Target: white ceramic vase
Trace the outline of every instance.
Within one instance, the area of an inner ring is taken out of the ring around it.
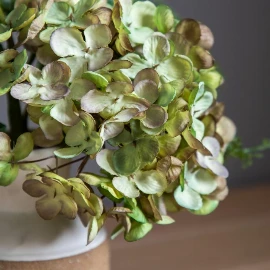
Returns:
[[[106,234],[105,229],[101,231],[96,238],[90,245],[86,246],[87,236],[87,230],[78,218],[72,221],[68,220],[63,217],[58,217],[51,221],[46,221],[39,217],[35,209],[35,202],[38,198],[33,198],[26,194],[22,189],[22,185],[25,180],[26,172],[20,171],[19,175],[15,182],[7,187],[0,187],[0,261],[44,261],[63,258],[78,255],[96,248],[106,240]],[[53,149],[40,149],[35,151],[25,160],[32,160],[41,159],[52,155]],[[38,163],[41,167],[46,168],[48,165],[51,169],[56,166],[56,162],[54,158]],[[68,166],[58,171],[62,176],[68,178],[70,169]],[[59,166],[67,161],[63,160],[59,160]]]

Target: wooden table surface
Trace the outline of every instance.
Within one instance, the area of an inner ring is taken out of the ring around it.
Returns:
[[[227,200],[220,205],[216,212],[209,216],[203,217],[194,216],[186,212],[173,216],[176,220],[175,224],[168,226],[156,226],[154,230],[144,239],[135,243],[126,243],[121,236],[111,242],[112,260],[112,270],[205,270],[270,270],[270,186],[260,186],[262,187],[232,189]],[[112,229],[112,224],[110,224],[108,229]]]

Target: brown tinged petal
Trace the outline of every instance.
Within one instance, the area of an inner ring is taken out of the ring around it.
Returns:
[[[136,76],[134,80],[134,86],[135,86],[142,81],[146,80],[153,81],[158,87],[160,81],[158,73],[153,69],[151,68],[148,68],[141,70]]]
[[[208,26],[205,25],[200,23],[201,36],[198,45],[205,49],[205,50],[209,50],[213,47],[214,43],[214,36],[211,30]]]
[[[226,179],[222,177],[218,177],[216,181],[217,181],[217,188],[214,192],[207,196],[209,199],[214,200],[222,201],[228,196],[229,190],[227,185],[227,181]]]
[[[180,34],[189,42],[193,45],[197,45],[200,40],[201,36],[201,31],[200,24],[196,21],[192,19],[183,19],[185,20],[181,20],[176,27],[175,32],[179,33]]]
[[[217,127],[216,131],[221,137],[222,138],[225,145],[229,143],[235,138],[237,129],[236,130],[236,125],[234,124],[232,120],[225,116],[221,117],[217,124]]]
[[[194,65],[197,69],[208,69],[214,66],[214,59],[210,53],[201,47],[199,46],[193,46],[190,51],[188,55],[189,57],[192,61]]]
[[[40,127],[32,132],[32,135],[34,140],[34,144],[37,146],[46,148],[55,146],[61,143],[63,139],[64,138],[59,137],[58,139],[54,140],[48,140],[45,136]]]
[[[101,24],[105,24],[109,26],[112,20],[112,10],[108,8],[105,7],[101,7],[97,9],[96,8],[93,12],[92,10],[92,15],[96,15],[99,19]]]
[[[158,161],[157,166],[157,170],[163,173],[166,177],[167,178],[168,184],[170,184],[178,179],[179,179],[180,174],[182,169],[183,163],[178,159],[172,156],[168,156]]]

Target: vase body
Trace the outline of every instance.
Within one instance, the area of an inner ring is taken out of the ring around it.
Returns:
[[[52,270],[65,269],[89,269],[89,265],[95,261],[94,256],[98,258],[98,250],[103,253],[104,262],[107,260],[106,266],[102,268],[99,264],[96,269],[94,264],[91,269],[108,270],[109,264],[108,245],[105,243],[106,239],[106,233],[103,229],[96,238],[90,245],[86,246],[87,236],[87,229],[82,224],[78,217],[71,221],[63,217],[58,217],[51,221],[46,221],[39,217],[35,209],[35,203],[38,198],[33,198],[26,194],[22,189],[22,185],[25,180],[26,172],[21,171],[14,183],[7,187],[0,187],[0,269],[11,270],[20,269],[35,270],[48,269]],[[32,160],[41,159],[52,155],[53,149],[41,149],[33,151],[27,160]],[[37,163],[44,168],[52,168],[56,166],[56,160],[53,158]],[[59,174],[65,178],[69,178],[69,166],[59,170]],[[58,164],[60,165],[68,161],[59,159]],[[69,268],[68,265],[74,264],[79,264],[75,267]],[[61,268],[67,263],[66,268]],[[89,262],[84,264],[85,259]]]

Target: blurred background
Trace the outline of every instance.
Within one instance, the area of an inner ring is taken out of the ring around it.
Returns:
[[[270,189],[267,184],[270,180],[270,150],[263,159],[255,160],[253,166],[243,171],[241,162],[232,159],[226,164],[230,171],[229,185],[232,189],[229,197],[216,212],[208,217],[199,217],[184,213],[173,216],[178,221],[172,226],[155,228],[153,233],[145,239],[134,244],[126,243],[121,239],[112,242],[112,270],[152,269],[215,270],[270,270],[270,212],[269,207]],[[270,108],[269,69],[270,57],[269,50],[270,0],[252,0],[157,0],[156,3],[163,3],[169,5],[180,18],[193,18],[202,22],[211,28],[215,36],[215,45],[212,52],[225,78],[225,84],[219,89],[219,100],[226,104],[226,115],[233,119],[238,128],[238,135],[247,147],[259,144],[265,138],[270,138]],[[0,97],[0,122],[7,122],[5,97]],[[92,164],[91,170],[97,171],[96,166]],[[109,228],[113,227],[112,223]]]

